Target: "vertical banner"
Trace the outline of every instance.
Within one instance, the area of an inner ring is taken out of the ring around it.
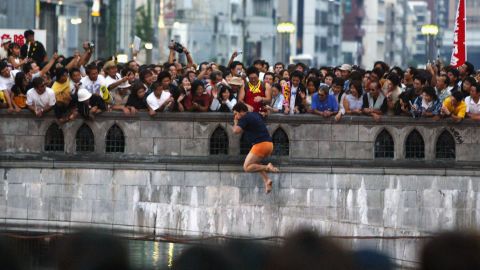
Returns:
[[[462,65],[466,62],[466,13],[465,0],[459,0],[458,8],[457,10],[455,22],[454,39],[452,55],[450,64],[455,67],[458,67]]]

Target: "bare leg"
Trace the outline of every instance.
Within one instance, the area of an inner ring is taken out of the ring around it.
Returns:
[[[265,193],[267,193],[271,192],[272,188],[272,181],[268,176],[266,172],[270,169],[267,165],[261,165],[262,158],[258,157],[251,153],[249,153],[246,158],[244,164],[244,171],[247,172],[258,172],[261,176],[263,180],[265,187]]]

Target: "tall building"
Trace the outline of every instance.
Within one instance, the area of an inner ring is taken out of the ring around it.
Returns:
[[[362,24],[363,29],[365,30],[365,34],[363,37],[363,55],[361,65],[368,69],[372,69],[374,63],[379,60],[384,60],[386,49],[385,45],[387,29],[386,26],[387,4],[385,1],[373,0],[365,0],[364,5],[368,10]]]
[[[407,0],[386,0],[386,11],[385,30],[386,30],[385,37],[385,54],[384,61],[391,66],[405,66],[409,57],[409,51],[407,43],[408,14],[409,12]]]
[[[416,31],[415,45],[412,52],[413,58],[415,63],[411,64],[421,65],[425,65],[427,62],[427,51],[429,50],[428,46],[427,37],[423,35],[421,30],[423,25],[431,23],[431,13],[428,7],[428,3],[424,1],[409,1],[408,5],[415,16],[417,21],[415,23],[416,27]]]
[[[195,1],[189,0],[182,0],[174,2],[175,17],[172,25],[165,24],[165,28],[169,28],[168,37],[188,46],[194,55],[197,62],[214,60],[226,64],[234,50],[242,51],[243,60],[249,63],[256,59],[264,59],[270,62],[274,61],[275,55],[275,24],[274,20],[275,14],[275,0],[239,0],[219,1],[199,0]]]
[[[288,50],[290,56],[304,55],[312,58],[313,64],[317,66],[326,65],[338,65],[341,61],[341,36],[342,27],[341,4],[338,0],[333,1],[323,0],[278,0],[278,21],[283,22],[287,21],[292,22],[295,26],[295,32],[291,34],[286,34],[289,41]],[[284,34],[278,34],[278,47],[283,46]],[[287,61],[286,57],[280,57],[283,61]]]
[[[353,64],[360,65],[362,64],[364,51],[363,46],[363,38],[365,34],[365,30],[363,27],[363,22],[365,19],[365,8],[363,4],[364,0],[347,0],[344,4],[342,10],[343,19],[342,26],[342,46],[343,62]]]
[[[20,1],[16,0],[2,0],[0,3],[0,28],[11,28],[22,29],[35,28],[35,0],[24,0]]]

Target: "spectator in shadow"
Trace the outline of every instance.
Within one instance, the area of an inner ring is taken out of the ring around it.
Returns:
[[[446,232],[435,237],[425,245],[420,255],[421,265],[420,270],[467,270],[480,269],[480,239],[478,233],[462,232]]]
[[[58,270],[126,270],[130,269],[128,252],[121,240],[110,235],[95,231],[83,231],[68,236],[60,243],[59,250]]]
[[[352,255],[339,246],[333,241],[323,237],[312,231],[308,230],[300,230],[287,238],[284,245],[278,250],[273,252],[266,270],[311,270],[315,269],[328,270],[348,270],[355,269]]]

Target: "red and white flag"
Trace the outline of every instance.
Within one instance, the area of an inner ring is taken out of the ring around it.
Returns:
[[[466,13],[465,0],[459,0],[458,8],[456,15],[454,37],[454,43],[450,65],[455,66],[453,67],[458,67],[462,65],[466,62],[467,55],[466,48]]]

